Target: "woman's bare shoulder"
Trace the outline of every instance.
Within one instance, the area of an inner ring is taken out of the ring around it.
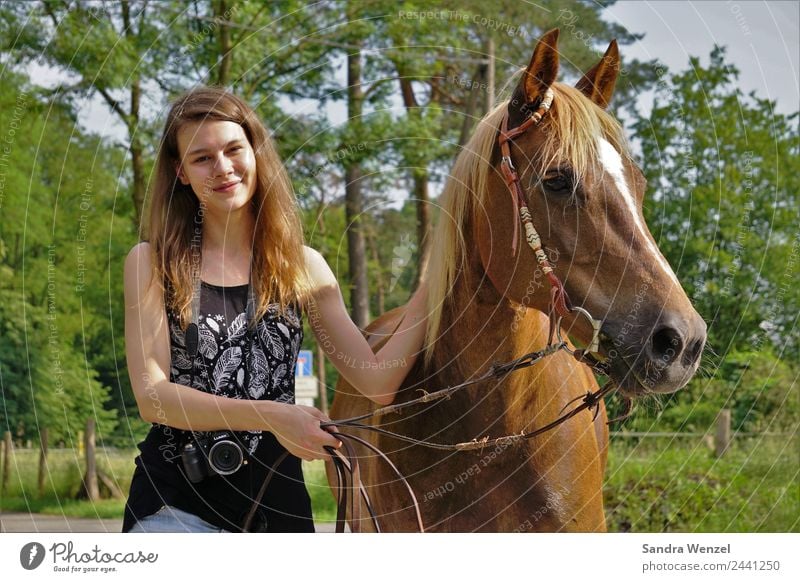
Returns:
[[[318,289],[326,287],[337,286],[336,278],[322,254],[310,247],[304,246],[305,265],[310,278],[310,281],[313,289]]]
[[[150,283],[152,276],[152,263],[151,248],[149,243],[145,241],[135,245],[128,254],[125,261],[124,270],[124,279],[126,291],[137,291],[137,295],[145,292],[150,287]]]

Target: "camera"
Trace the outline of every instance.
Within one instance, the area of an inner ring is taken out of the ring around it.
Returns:
[[[243,449],[235,440],[234,435],[228,431],[209,432],[205,438],[195,434],[193,441],[185,444],[181,454],[183,466],[188,479],[193,483],[199,483],[208,476],[219,475],[229,475],[235,473],[245,462]]]

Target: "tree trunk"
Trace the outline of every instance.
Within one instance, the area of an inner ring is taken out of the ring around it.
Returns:
[[[144,150],[139,136],[140,132],[139,124],[140,120],[141,78],[139,74],[134,74],[131,79],[130,94],[130,112],[126,113],[117,102],[112,104],[112,108],[118,113],[127,126],[130,143],[130,147],[133,175],[132,195],[135,212],[137,226],[141,226],[146,189],[145,184],[146,177],[144,167]],[[124,29],[124,34],[128,40],[135,44],[136,31],[131,27],[130,8],[128,1],[121,4]],[[106,96],[107,101],[111,100],[110,96]]]
[[[430,248],[431,232],[429,196],[428,190],[429,176],[427,168],[416,168],[412,170],[413,194],[416,206],[418,262],[418,268],[414,284],[414,288],[418,287],[421,280],[422,273],[426,270],[430,254]],[[401,92],[408,116],[418,115],[418,103],[414,93],[412,84],[408,77],[398,69]]]
[[[358,328],[365,328],[369,322],[369,297],[365,243],[361,216],[363,211],[362,174],[360,164],[356,161],[345,159],[345,203],[347,223],[349,270],[351,289],[351,316]],[[361,84],[361,51],[348,54],[348,118],[350,124],[360,124],[363,110],[363,90]],[[359,131],[354,135],[360,135]]]
[[[219,30],[218,40],[220,55],[219,64],[217,74],[217,83],[221,86],[225,87],[229,83],[232,61],[232,57],[230,27],[223,22],[218,22]],[[220,0],[213,3],[214,16],[220,21],[225,21],[228,9],[226,0]]]
[[[85,438],[84,442],[86,458],[86,471],[83,482],[83,490],[78,494],[81,498],[84,494],[91,501],[96,501],[100,498],[97,472],[96,453],[95,422],[93,418],[89,418],[87,422]]]
[[[2,477],[0,480],[0,500],[4,497],[6,491],[9,478],[11,457],[13,448],[12,435],[10,431],[5,431],[4,433],[2,453]]]
[[[432,231],[428,188],[429,182],[427,169],[423,172],[415,172],[414,177],[414,196],[416,200],[418,256],[418,267],[414,285],[414,290],[418,287],[421,281],[422,275],[426,270],[430,259]]]
[[[466,109],[464,113],[462,127],[459,139],[459,148],[463,147],[469,139],[474,122],[480,92],[480,88],[487,75],[487,65],[481,64],[477,67],[471,88]]]
[[[376,303],[377,311],[380,315],[385,312],[385,288],[383,275],[379,267],[376,273]],[[367,239],[369,243],[371,257],[376,265],[380,265],[380,258],[378,252],[378,245],[374,232],[371,232]]]
[[[40,432],[40,454],[37,485],[38,485],[37,489],[39,497],[42,498],[44,494],[45,481],[45,477],[47,466],[48,444],[48,430],[45,426]]]

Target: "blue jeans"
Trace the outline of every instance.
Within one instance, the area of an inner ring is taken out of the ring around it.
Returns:
[[[155,513],[140,520],[130,529],[130,533],[231,533],[226,530],[213,525],[192,514],[171,506],[164,506]]]

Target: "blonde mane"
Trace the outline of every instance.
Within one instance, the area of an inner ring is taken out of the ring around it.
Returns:
[[[441,326],[444,307],[460,272],[466,268],[466,253],[463,228],[473,211],[487,196],[487,182],[490,171],[498,171],[490,163],[496,143],[499,127],[508,105],[507,100],[499,104],[480,121],[473,135],[457,158],[441,197],[439,220],[433,236],[432,245],[433,253],[428,267],[429,289],[424,359],[426,364],[430,363]],[[630,156],[620,123],[574,88],[560,83],[555,83],[552,88],[555,94],[553,107],[540,124],[546,135],[541,151],[533,153],[539,158],[536,170],[538,174],[555,163],[569,161],[578,183],[591,165],[598,157],[597,136],[605,137],[625,158]],[[518,172],[522,173],[524,168],[517,159]]]

